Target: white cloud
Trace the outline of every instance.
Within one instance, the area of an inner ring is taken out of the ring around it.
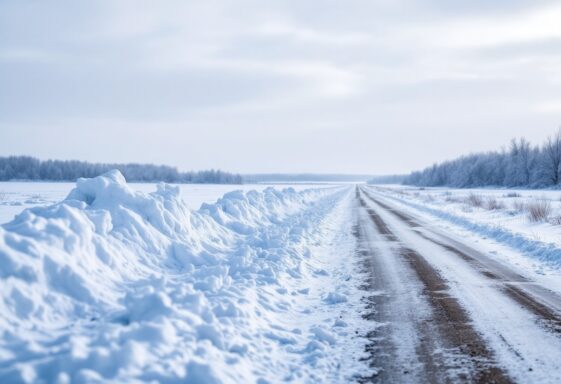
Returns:
[[[543,113],[561,114],[561,99],[557,100],[550,100],[539,103],[534,106],[534,110],[538,112]]]
[[[465,17],[461,16],[446,20],[416,24],[403,30],[402,38],[415,41],[422,45],[433,47],[444,47],[454,49],[489,47],[513,43],[529,42],[539,40],[561,37],[560,19],[561,15],[561,4],[557,3],[530,10],[524,10],[513,13],[508,11],[498,17],[495,13],[491,16],[479,15]]]
[[[345,45],[364,45],[370,41],[370,35],[365,33],[353,32],[334,32],[303,27],[286,22],[280,21],[272,21],[261,25],[255,28],[252,32],[258,35],[287,39],[292,39],[296,41],[312,44]]]
[[[0,3],[0,34],[3,38],[0,54],[0,152],[45,152],[54,147],[51,157],[66,157],[71,155],[46,132],[59,124],[74,127],[75,153],[92,153],[85,139],[95,134],[92,121],[113,127],[127,126],[127,136],[136,129],[138,147],[149,146],[155,135],[178,137],[178,143],[166,149],[161,138],[146,160],[166,162],[175,157],[179,165],[189,168],[191,163],[201,167],[219,157],[225,161],[235,157],[236,171],[296,171],[401,172],[439,159],[437,153],[452,155],[479,149],[472,138],[485,131],[486,148],[498,147],[516,134],[539,140],[544,131],[557,128],[561,95],[561,54],[555,41],[561,38],[559,23],[561,2],[531,2],[466,2],[377,0],[373,1],[349,0],[343,5],[327,2],[279,0],[152,1],[142,0],[75,2],[60,1],[24,3],[10,0]],[[227,135],[228,141],[219,147],[224,153],[205,160],[203,152],[181,152],[181,142],[200,142],[207,148]],[[126,155],[140,162],[147,154],[129,145]],[[25,135],[6,134],[8,126],[23,126],[30,121]],[[260,170],[261,158],[269,153],[278,156],[268,162],[277,168]],[[253,144],[242,151],[231,146],[230,142]],[[314,169],[302,166],[313,156]],[[319,136],[323,149],[316,149]],[[112,156],[113,148],[103,155]]]

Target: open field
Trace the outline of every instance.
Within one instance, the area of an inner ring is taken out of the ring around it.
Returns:
[[[74,187],[76,183],[30,182],[0,182],[0,223],[8,222],[25,208],[55,203],[63,200]],[[282,189],[283,188],[292,187],[297,190],[331,186],[327,183],[319,184],[307,184],[303,183],[285,184],[253,184],[233,185],[211,184],[184,184],[180,186],[181,195],[189,208],[197,209],[204,203],[213,203],[226,193],[235,190],[241,190],[245,191],[254,190],[260,191],[270,186]],[[136,190],[148,193],[156,190],[156,183],[130,183],[131,187]]]

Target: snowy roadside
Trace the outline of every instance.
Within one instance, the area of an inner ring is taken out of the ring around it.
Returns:
[[[0,182],[0,225],[9,222],[18,214],[27,208],[54,204],[64,199],[75,186],[75,183],[65,182]],[[224,184],[181,184],[180,189],[180,196],[188,208],[196,210],[204,203],[214,203],[225,194],[234,190],[242,190],[247,192],[251,190],[262,191],[270,186],[280,190],[281,185],[267,184],[244,184],[240,185]],[[152,192],[156,187],[156,183],[127,183],[132,189],[146,193]],[[281,186],[283,190],[289,186],[297,191],[314,188],[326,188],[334,186],[327,184],[322,185],[314,184],[293,184]]]
[[[390,187],[370,187],[383,197],[422,217],[434,227],[438,227],[465,240],[469,240],[480,249],[495,255],[496,259],[509,264],[524,276],[530,276],[556,291],[561,293],[561,245],[555,237],[558,228],[548,223],[530,223],[523,213],[512,211],[510,202],[513,198],[508,196],[509,191],[493,191],[486,196],[479,191],[454,191],[430,189],[424,190]],[[460,196],[467,197],[475,193],[483,199],[497,199],[500,208],[490,210],[483,207],[471,207]],[[527,202],[535,200],[532,196],[516,193],[516,198]],[[539,230],[543,237],[535,237],[535,230]]]
[[[297,192],[291,189],[228,193],[215,204],[207,204],[192,212],[180,198],[178,188],[162,184],[151,194],[132,191],[117,171],[94,179],[82,179],[63,203],[26,210],[13,221],[0,227],[0,382],[175,382],[187,380],[191,383],[347,381],[364,368],[359,361],[366,341],[358,337],[368,326],[360,316],[361,301],[356,282],[350,279],[356,271],[352,259],[356,246],[352,231],[351,188],[325,188]]]
[[[392,236],[405,251],[406,261],[415,260],[411,265],[425,287],[418,292],[423,296],[436,295],[436,299],[429,302],[432,307],[434,319],[427,324],[442,324],[440,330],[452,327],[441,335],[451,357],[457,352],[466,354],[463,359],[468,365],[454,363],[458,355],[452,358],[449,374],[459,367],[475,379],[451,379],[452,382],[529,382],[558,383],[560,379],[560,364],[559,331],[561,302],[558,294],[551,292],[552,285],[559,287],[559,273],[547,283],[526,277],[531,270],[514,268],[515,263],[526,257],[494,242],[442,219],[404,204],[381,192],[369,189],[365,194],[379,220],[379,228]],[[429,336],[421,339],[421,343],[427,343]],[[464,331],[472,328],[471,336]],[[443,351],[440,346],[433,351]],[[494,371],[484,371],[495,367]],[[393,257],[399,259],[399,253]],[[440,380],[422,380],[433,382]]]

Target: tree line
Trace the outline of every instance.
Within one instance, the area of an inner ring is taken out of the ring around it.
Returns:
[[[368,180],[368,184],[402,184],[406,178],[408,176],[404,175],[397,174],[393,175],[385,175],[375,176],[371,178]]]
[[[524,138],[513,139],[507,149],[482,153],[472,154],[431,166],[423,170],[414,172],[404,178],[404,184],[419,186],[445,186],[462,188],[491,186],[506,187],[523,187],[538,188],[557,187],[561,182],[561,127],[555,135],[551,136],[541,145],[533,145]]]
[[[112,169],[118,169],[129,182],[148,182],[191,183],[232,184],[243,184],[243,176],[218,170],[208,170],[193,172],[180,172],[177,168],[164,165],[142,164],[112,164],[94,163],[72,160],[48,160],[44,161],[28,156],[11,156],[7,157],[0,157],[0,181],[20,180],[63,181],[74,181],[81,177],[89,178],[98,176]]]
[[[296,182],[300,183],[331,182],[352,182],[365,181],[372,177],[372,175],[350,174],[316,174],[312,173],[290,174],[272,173],[270,174],[248,174],[244,175],[244,181],[251,183],[289,183]]]

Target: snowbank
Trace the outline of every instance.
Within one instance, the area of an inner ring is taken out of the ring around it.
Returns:
[[[403,194],[391,195],[386,192],[384,195],[388,198],[400,203],[406,206],[431,215],[439,219],[449,222],[479,235],[495,240],[497,243],[508,246],[523,253],[526,256],[557,269],[561,269],[561,249],[558,244],[549,243],[531,238],[533,232],[525,233],[519,233],[510,228],[498,225],[489,224],[482,222],[480,217],[475,216],[470,219],[466,213],[446,211],[442,206],[443,202],[438,202],[442,208],[432,208],[428,203],[424,203],[409,197],[404,197]]]
[[[350,191],[334,188],[297,192],[292,189],[228,193],[215,204],[204,204],[199,211],[191,211],[179,197],[179,188],[161,183],[153,193],[145,194],[132,190],[117,170],[93,179],[80,179],[74,189],[62,203],[28,209],[0,229],[0,382],[124,382],[145,381],[202,383],[275,381],[275,375],[288,369],[273,357],[276,346],[295,344],[303,329],[282,329],[282,316],[310,291],[299,281],[323,277],[315,269],[310,249],[306,244],[321,221]],[[315,356],[334,342],[334,336],[321,326],[310,331],[315,343],[308,352]],[[335,293],[326,299],[334,305],[345,302],[345,297]]]

